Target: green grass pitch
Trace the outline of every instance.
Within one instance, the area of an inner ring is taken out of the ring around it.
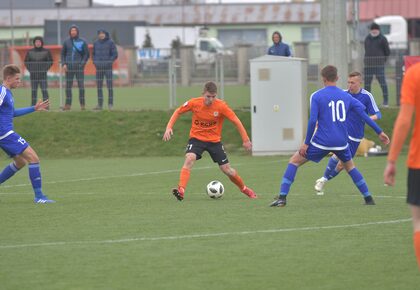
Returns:
[[[328,184],[325,196],[316,196],[313,189],[314,180],[320,177],[326,164],[326,158],[319,164],[309,163],[300,169],[285,208],[268,208],[278,189],[278,185],[287,162],[287,157],[254,157],[230,155],[231,162],[246,182],[259,193],[259,200],[250,200],[238,191],[210,160],[207,154],[193,169],[185,200],[179,203],[169,193],[172,186],[176,184],[183,159],[181,155],[177,157],[86,159],[45,159],[41,162],[45,192],[58,203],[49,205],[34,205],[26,168],[0,188],[0,289],[264,289],[418,289],[420,280],[412,248],[410,215],[405,202],[405,171],[404,158],[399,161],[399,173],[396,188],[384,187],[382,181],[385,157],[357,158],[356,162],[376,199],[377,206],[363,206],[363,200],[347,175],[342,174]],[[221,200],[212,200],[205,195],[205,184],[214,179],[222,180],[227,191]]]

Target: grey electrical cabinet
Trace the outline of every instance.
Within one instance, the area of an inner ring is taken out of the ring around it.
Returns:
[[[251,119],[253,148],[252,155],[268,155],[289,154],[299,149],[305,137],[307,126],[309,109],[308,105],[307,88],[307,59],[266,55],[250,60],[251,88]]]

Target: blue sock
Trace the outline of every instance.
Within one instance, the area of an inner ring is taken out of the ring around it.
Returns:
[[[42,182],[41,178],[40,167],[39,163],[30,163],[28,167],[29,167],[29,175],[30,179],[34,192],[36,198],[40,198],[44,196],[42,192]]]
[[[338,165],[339,160],[333,157],[331,157],[328,162],[328,164],[324,173],[324,177],[329,180],[335,177],[341,171],[336,171],[337,163]]]
[[[0,184],[4,183],[4,182],[10,178],[19,170],[15,165],[13,162],[6,166],[0,174]]]
[[[285,196],[289,193],[291,185],[293,182],[296,175],[297,169],[298,168],[296,165],[289,163],[283,177],[280,188],[280,195]]]
[[[354,183],[357,187],[363,196],[366,197],[371,195],[369,191],[366,183],[361,174],[358,170],[357,168],[353,168],[349,173]]]

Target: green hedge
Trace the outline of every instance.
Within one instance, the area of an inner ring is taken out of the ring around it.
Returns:
[[[181,117],[175,125],[173,139],[169,142],[163,142],[162,137],[167,122],[173,111],[144,111],[132,112],[116,111],[110,112],[106,111],[96,112],[87,111],[85,112],[50,112],[36,113],[21,117],[15,119],[15,130],[26,139],[42,158],[57,158],[64,157],[68,158],[103,157],[154,156],[171,156],[183,154],[188,137],[191,119],[191,115],[187,114]],[[243,154],[242,142],[239,134],[234,126],[226,120],[223,132],[223,142],[228,153]],[[390,135],[398,110],[394,109],[382,109],[383,118],[377,123]],[[250,111],[236,111],[236,112],[250,135]],[[366,136],[377,143],[380,143],[371,129],[366,128]]]
[[[173,111],[143,111],[133,112],[113,111],[87,112],[50,112],[36,113],[15,119],[15,130],[26,139],[42,158],[52,158],[69,157],[73,158],[96,157],[162,156],[170,156],[183,154],[190,128],[191,116],[187,114],[181,117],[175,125],[173,139],[169,142],[163,142],[162,137],[167,123]],[[228,120],[224,126],[224,144],[229,153],[243,152],[241,138],[233,125]],[[237,112],[245,127],[250,129],[250,112]]]

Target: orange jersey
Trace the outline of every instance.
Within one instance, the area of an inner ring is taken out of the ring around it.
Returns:
[[[420,63],[418,63],[409,68],[406,73],[403,80],[403,84],[401,90],[401,103],[411,105],[415,107],[415,120],[412,138],[411,139],[410,146],[407,163],[408,167],[415,169],[420,169]]]
[[[176,110],[168,123],[167,128],[172,128],[177,119],[180,115],[190,111],[192,112],[192,123],[190,133],[190,138],[195,138],[204,142],[220,142],[224,119],[226,118],[235,124],[244,142],[248,141],[249,138],[241,122],[231,108],[223,101],[216,98],[210,106],[205,105],[204,97],[197,97],[189,100]]]

